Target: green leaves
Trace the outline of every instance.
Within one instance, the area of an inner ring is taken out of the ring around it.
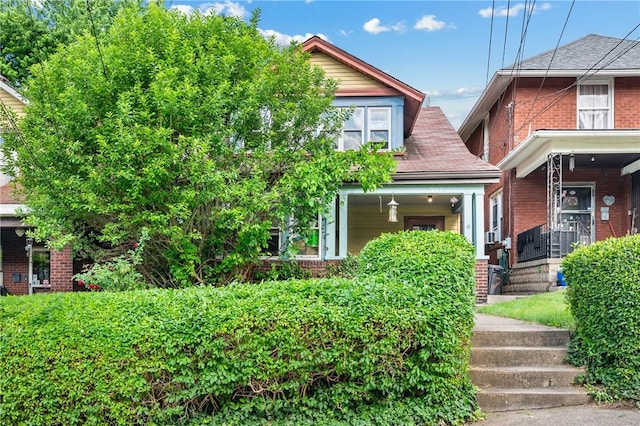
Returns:
[[[576,325],[576,333],[571,342],[573,360],[586,363],[587,369],[586,382],[591,385],[604,385],[604,392],[614,399],[632,399],[640,402],[640,235],[611,238],[574,251],[563,260],[563,272],[568,284],[567,297]]]
[[[261,256],[272,224],[282,225],[287,218],[296,217],[295,233],[304,235],[313,219],[328,205],[344,182],[359,182],[367,192],[390,180],[395,163],[389,153],[378,153],[373,146],[341,154],[333,149],[334,135],[344,118],[331,108],[336,83],[327,79],[296,46],[281,49],[261,36],[256,26],[232,17],[194,14],[186,16],[151,3],[143,8],[122,8],[110,27],[96,38],[84,33],[34,69],[26,95],[29,101],[25,117],[19,124],[26,141],[8,136],[3,148],[30,212],[27,222],[37,227],[36,236],[57,247],[72,241],[78,254],[103,262],[124,254],[144,229],[151,230],[139,271],[151,284],[168,287],[231,282],[236,274],[244,275]]]
[[[423,275],[406,269],[389,271],[388,276],[361,276],[356,280],[337,279],[280,281],[219,287],[202,286],[188,289],[85,293],[62,293],[24,298],[1,298],[0,308],[0,424],[313,424],[349,425],[358,424],[460,424],[473,418],[477,408],[474,389],[468,378],[469,338],[473,324],[473,299],[448,287],[445,275],[437,286],[428,280],[409,283],[402,275]],[[429,252],[428,240],[441,249],[451,242],[464,258],[468,242],[430,232],[424,240],[409,233],[399,235],[396,244]],[[468,277],[474,273],[472,267],[450,272]],[[425,302],[431,292],[435,294],[431,302]],[[386,246],[394,253],[394,243]]]

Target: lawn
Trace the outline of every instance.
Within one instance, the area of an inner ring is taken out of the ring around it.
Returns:
[[[509,301],[482,306],[477,308],[477,312],[492,315],[505,317],[523,320],[571,330],[575,329],[575,323],[565,299],[565,290],[561,290],[528,296]]]

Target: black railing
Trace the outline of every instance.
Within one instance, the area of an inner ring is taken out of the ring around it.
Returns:
[[[575,230],[566,230],[548,232],[545,225],[539,225],[518,234],[516,245],[518,257],[518,262],[522,262],[548,258],[561,258],[572,252],[575,245],[579,240],[579,233]]]

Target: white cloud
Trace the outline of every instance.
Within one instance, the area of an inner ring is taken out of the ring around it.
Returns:
[[[499,7],[493,10],[493,17],[513,17],[518,15],[520,11],[524,10],[528,7],[530,10],[532,5],[526,5],[523,3],[519,3],[509,8],[505,7]],[[549,3],[545,3],[533,6],[533,13],[549,10],[553,6]],[[491,18],[492,14],[492,8],[491,7],[483,9],[478,12],[481,17],[487,18]]]
[[[213,12],[220,15],[235,16],[239,18],[246,18],[249,14],[242,4],[227,0],[224,2],[216,2],[212,3],[210,2],[200,3],[197,8],[202,14],[207,15]],[[172,9],[178,10],[187,15],[193,13],[196,9],[189,5],[177,4],[170,7]]]
[[[451,90],[445,90],[441,89],[427,90],[426,93],[431,99],[459,99],[463,98],[476,97],[480,95],[484,89],[480,87],[462,87]]]
[[[425,15],[415,23],[414,28],[418,30],[425,30],[430,32],[440,30],[446,27],[446,23],[443,21],[438,21],[435,15]]]
[[[363,25],[363,29],[367,32],[373,34],[378,34],[384,32],[394,31],[395,32],[400,32],[404,31],[406,27],[403,22],[399,22],[388,25],[381,25],[381,21],[377,18],[372,18]]]
[[[274,30],[265,30],[259,29],[260,34],[265,38],[269,38],[273,37],[276,44],[283,46],[287,46],[293,41],[301,43],[314,36],[314,35],[320,37],[321,39],[329,41],[328,37],[323,34],[315,34],[307,33],[304,35],[289,35],[283,34]]]
[[[374,34],[377,34],[390,31],[390,28],[382,25],[380,25],[380,20],[377,18],[372,18],[372,19],[368,21],[363,25],[363,29],[367,32]]]

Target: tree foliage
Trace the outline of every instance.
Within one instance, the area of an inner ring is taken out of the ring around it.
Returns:
[[[102,33],[110,26],[118,10],[122,7],[140,5],[140,0],[59,0],[0,0],[0,74],[4,75],[14,87],[21,88],[31,74],[30,67],[46,59],[55,52],[59,45],[70,44],[76,37],[88,32]]]
[[[145,277],[160,285],[183,285],[233,277],[264,253],[272,225],[287,227],[290,232],[304,235],[308,226],[334,197],[341,183],[357,181],[366,192],[389,180],[395,163],[389,154],[378,153],[370,144],[357,151],[337,152],[334,148],[335,137],[346,113],[331,106],[336,86],[318,67],[311,66],[308,56],[296,44],[282,49],[259,35],[257,13],[249,24],[234,17],[194,14],[189,16],[151,4],[147,7],[123,9],[110,28],[96,39],[87,33],[35,69],[26,94],[29,101],[19,137],[8,137],[3,149],[9,159],[7,172],[17,179],[29,210],[28,222],[37,227],[37,236],[58,246],[68,244],[100,261],[126,252],[148,230],[143,263]]]

